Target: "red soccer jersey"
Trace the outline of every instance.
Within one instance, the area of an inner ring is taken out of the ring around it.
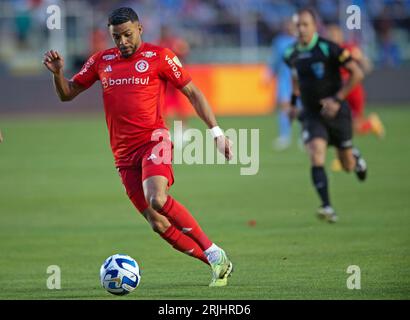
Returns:
[[[357,45],[353,43],[343,43],[341,46],[342,48],[347,49],[350,53],[353,59],[357,60],[360,59],[361,55],[362,55],[361,51]],[[357,95],[363,95],[362,91],[364,90],[362,83],[360,83],[353,87],[348,96]],[[345,82],[350,77],[350,73],[345,69],[343,67],[340,69],[342,78]]]
[[[127,58],[122,57],[118,48],[113,48],[99,52],[90,57],[80,72],[71,79],[87,89],[96,81],[100,80],[102,85],[105,114],[109,133],[112,151],[114,155],[116,166],[125,166],[132,165],[132,156],[139,147],[151,141],[151,136],[154,130],[166,127],[162,114],[167,81],[169,81],[179,90],[191,81],[190,75],[182,66],[179,60],[171,50],[147,43],[142,43],[139,49],[131,56]]]
[[[361,56],[361,51],[357,45],[353,43],[348,42],[341,44],[341,47],[348,50],[354,60],[356,60],[360,58]],[[341,71],[342,79],[344,79],[345,80],[349,78],[350,74],[349,73],[346,69],[342,68],[341,67]]]

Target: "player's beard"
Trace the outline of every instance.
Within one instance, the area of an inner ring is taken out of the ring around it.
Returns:
[[[125,48],[125,50],[120,48],[121,55],[125,58],[129,57],[133,54],[135,53],[137,46],[135,46],[131,47]]]

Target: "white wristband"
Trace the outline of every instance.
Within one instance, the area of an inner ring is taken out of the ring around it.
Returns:
[[[210,129],[211,130],[211,134],[213,138],[216,138],[224,135],[223,132],[219,126],[216,126]]]

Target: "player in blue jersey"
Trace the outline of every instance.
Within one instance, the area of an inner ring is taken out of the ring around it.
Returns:
[[[291,123],[288,115],[288,111],[290,107],[290,99],[292,91],[291,72],[283,59],[284,54],[286,49],[292,45],[296,40],[295,35],[295,26],[291,19],[285,21],[282,31],[274,38],[272,42],[270,63],[269,64],[271,75],[276,77],[277,83],[277,106],[279,107],[278,114],[278,118],[279,136],[274,141],[274,148],[277,150],[282,150],[288,148],[291,143]]]

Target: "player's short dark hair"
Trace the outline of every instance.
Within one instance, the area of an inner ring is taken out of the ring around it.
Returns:
[[[319,21],[317,11],[316,13],[315,9],[309,7],[306,7],[299,9],[297,13],[298,16],[304,13],[306,13],[310,14],[312,18],[315,23],[319,23],[317,22]]]
[[[134,22],[139,20],[137,13],[131,8],[127,7],[121,7],[111,12],[108,18],[108,26],[113,25],[117,25],[128,22],[129,21]]]

